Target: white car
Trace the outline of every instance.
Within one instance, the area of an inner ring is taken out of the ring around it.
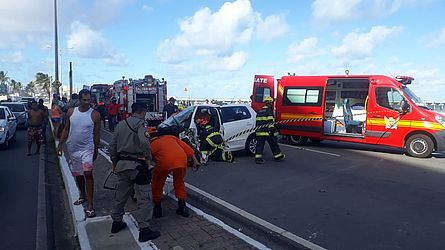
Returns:
[[[15,141],[16,135],[16,131],[17,125],[16,118],[9,108],[5,106],[0,106],[0,145],[5,149],[9,147],[9,142],[11,142]]]
[[[178,113],[172,116],[160,124],[158,128],[172,128],[174,131],[177,127],[181,131],[180,138],[191,137],[192,141],[197,141],[198,135],[198,125],[195,121],[200,118],[200,114],[207,113],[211,114],[210,124],[221,132],[226,142],[226,149],[229,151],[236,151],[245,149],[248,155],[254,155],[256,145],[255,132],[254,130],[256,122],[256,113],[249,105],[243,104],[233,104],[220,106],[216,105],[207,105],[203,104],[189,107]],[[239,134],[237,137],[233,136]]]

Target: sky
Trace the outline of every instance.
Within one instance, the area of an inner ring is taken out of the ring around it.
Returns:
[[[168,96],[182,97],[247,99],[251,94],[254,74],[269,74],[278,78],[289,73],[299,75],[337,75],[349,70],[351,74],[381,74],[390,76],[407,75],[416,78],[410,88],[424,100],[445,101],[445,0],[242,0],[230,1],[210,0],[65,0],[58,2],[59,57],[61,80],[64,85],[68,84],[69,61],[73,62],[73,74],[74,84],[79,87],[96,83],[111,83],[123,77],[137,79],[150,75],[168,80]],[[8,71],[8,76],[25,84],[32,81],[37,71],[54,75],[54,47],[53,0],[0,0],[0,70]]]

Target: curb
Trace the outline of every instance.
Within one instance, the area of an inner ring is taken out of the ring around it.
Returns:
[[[45,163],[47,150],[47,146],[48,145],[44,144],[40,153],[39,166],[38,182],[38,186],[37,217],[36,240],[36,250],[44,250],[48,249],[47,221],[46,214],[46,194],[45,171]]]

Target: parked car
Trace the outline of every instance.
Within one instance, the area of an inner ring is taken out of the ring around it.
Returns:
[[[28,115],[27,111],[28,111],[26,106],[24,103],[20,102],[4,102],[0,104],[3,106],[7,106],[13,113],[17,120],[17,127],[20,128],[27,128],[29,123]]]
[[[205,105],[203,104],[189,107],[167,119],[158,126],[158,129],[170,128],[179,132],[180,139],[188,136],[192,140],[197,141],[198,133],[198,125],[195,121],[200,118],[200,114],[207,113],[211,114],[210,124],[220,132],[226,140],[243,131],[248,131],[245,133],[226,142],[226,149],[230,151],[246,150],[247,155],[254,155],[256,145],[255,132],[253,129],[255,126],[256,113],[250,106],[243,104],[234,104],[221,106],[215,105]]]
[[[16,119],[14,115],[7,106],[0,106],[0,145],[5,149],[9,147],[9,143],[15,141],[17,124]]]
[[[37,101],[36,98],[32,97],[21,97],[21,98],[20,102],[24,103],[28,109],[31,109],[31,104],[33,101]]]

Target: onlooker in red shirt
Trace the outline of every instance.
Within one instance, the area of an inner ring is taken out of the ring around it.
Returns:
[[[121,105],[116,103],[116,98],[112,97],[111,102],[108,107],[107,109],[108,113],[108,117],[109,129],[111,132],[115,132],[114,131],[115,124],[117,124],[117,116],[119,113],[119,109],[121,106]]]

